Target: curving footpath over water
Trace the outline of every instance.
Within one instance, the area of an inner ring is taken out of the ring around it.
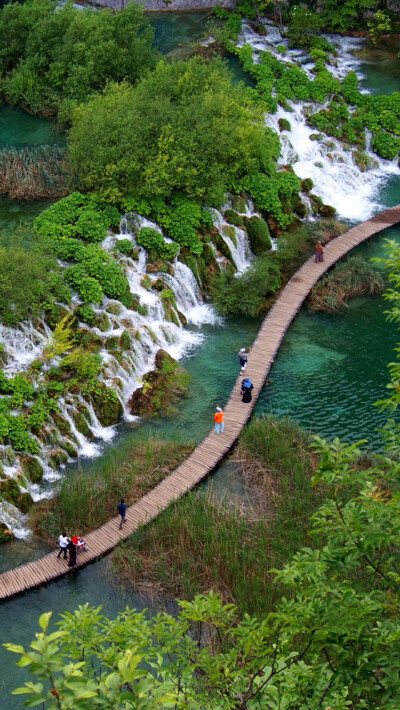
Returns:
[[[325,247],[324,262],[316,264],[311,256],[290,280],[265,318],[253,344],[248,369],[254,386],[252,403],[242,404],[240,393],[241,378],[238,377],[224,410],[225,431],[217,436],[213,429],[186,460],[165,479],[146,495],[128,508],[123,530],[119,530],[119,515],[86,536],[88,550],[79,554],[75,569],[83,566],[112,550],[121,539],[125,539],[140,525],[146,523],[183,494],[192,488],[210,473],[234,444],[250,415],[288,327],[315,283],[332,265],[357,245],[377,233],[400,222],[400,204],[385,210],[333,240]],[[71,571],[66,562],[53,552],[37,560],[0,574],[0,599],[4,599],[62,576]]]

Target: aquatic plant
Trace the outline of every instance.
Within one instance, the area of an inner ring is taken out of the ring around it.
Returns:
[[[54,499],[40,501],[31,513],[31,523],[36,534],[54,547],[60,530],[87,532],[98,527],[116,514],[116,501],[123,496],[129,504],[139,499],[164,478],[187,457],[193,448],[192,444],[176,440],[170,441],[148,437],[124,445],[117,450],[107,452],[91,476],[83,475],[79,467],[63,481]]]
[[[351,256],[342,261],[333,268],[329,273],[324,275],[313,288],[308,300],[309,307],[314,311],[338,312],[348,307],[348,300],[353,297],[364,295],[379,295],[383,293],[385,286],[384,276],[381,270],[362,257]]]
[[[261,312],[265,305],[265,297],[269,294],[273,294],[281,284],[281,271],[278,263],[273,255],[268,254],[257,257],[253,260],[250,268],[237,277],[232,270],[216,271],[209,288],[217,311],[224,315],[239,313],[246,316],[255,317]]]
[[[8,195],[12,199],[19,199],[30,200],[44,198],[59,198],[68,192],[69,178],[65,157],[65,149],[57,146],[34,146],[36,147],[18,149],[10,147],[0,149],[0,194]]]

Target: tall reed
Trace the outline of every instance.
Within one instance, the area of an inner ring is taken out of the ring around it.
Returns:
[[[220,592],[226,601],[233,601],[242,613],[263,614],[272,609],[276,599],[282,595],[268,570],[283,564],[303,545],[312,543],[308,534],[308,518],[319,504],[321,492],[311,488],[310,480],[316,461],[308,450],[309,436],[295,424],[287,420],[276,420],[270,417],[260,417],[252,420],[242,434],[235,456],[239,458],[244,481],[254,502],[253,507],[238,507],[216,501],[203,493],[191,494],[180,500],[147,525],[133,534],[127,542],[117,548],[113,556],[113,568],[118,571],[118,577],[136,589],[144,588],[161,595],[175,595],[191,598],[194,594],[211,588]]]
[[[13,199],[21,199],[30,200],[42,198],[56,198],[65,195],[68,191],[68,184],[69,180],[65,156],[65,149],[57,146],[35,146],[37,147],[19,149],[8,147],[0,150],[0,194],[8,195]]]
[[[99,526],[117,513],[116,504],[122,496],[128,504],[135,502],[162,480],[189,455],[193,448],[193,444],[183,443],[178,440],[168,441],[150,437],[144,440],[137,440],[116,451],[110,451],[102,459],[95,473],[87,473],[78,468],[64,478],[54,499],[42,501],[34,507],[31,520],[31,524],[38,537],[53,545],[60,532],[83,534]]]

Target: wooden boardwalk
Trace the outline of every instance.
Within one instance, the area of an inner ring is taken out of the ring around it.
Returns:
[[[136,503],[129,507],[123,530],[119,530],[119,517],[114,518],[86,536],[88,551],[79,554],[77,568],[81,567],[112,550],[120,540],[128,537],[137,527],[153,518],[173,501],[192,488],[211,472],[237,440],[239,434],[249,417],[288,327],[311,289],[324,272],[354,247],[373,235],[400,222],[400,204],[378,214],[371,219],[355,227],[333,240],[326,246],[324,262],[316,265],[311,257],[292,277],[265,318],[252,347],[248,365],[248,373],[254,385],[252,402],[247,405],[242,403],[240,393],[240,377],[238,377],[225,408],[225,432],[218,435],[212,430],[186,460],[163,481]],[[64,560],[57,558],[55,551],[37,560],[0,574],[0,600],[50,581],[71,571]]]

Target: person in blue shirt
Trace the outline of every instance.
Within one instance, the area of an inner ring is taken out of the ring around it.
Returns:
[[[122,529],[122,526],[125,521],[126,515],[126,507],[127,507],[123,498],[122,498],[118,504],[117,505],[117,509],[121,517],[121,521],[118,529]]]

